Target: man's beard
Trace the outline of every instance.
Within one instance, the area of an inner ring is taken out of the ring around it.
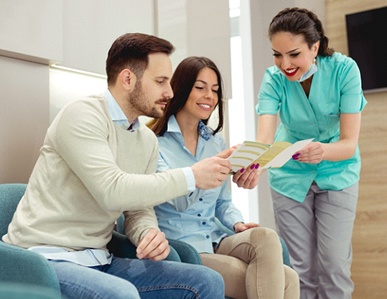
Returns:
[[[132,108],[136,109],[139,113],[139,115],[141,115],[153,118],[159,118],[163,116],[164,114],[164,109],[157,109],[156,102],[154,107],[151,106],[151,101],[148,100],[142,89],[142,86],[141,81],[137,81],[135,87],[134,91],[129,95],[129,99],[128,100]]]

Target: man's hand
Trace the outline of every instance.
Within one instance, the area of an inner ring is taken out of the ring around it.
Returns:
[[[239,145],[235,145],[235,146],[228,148],[217,154],[216,156],[222,158],[226,159],[236,150]]]
[[[231,165],[229,161],[223,158],[216,156],[215,157],[207,158],[200,161],[194,164],[191,168],[195,177],[196,187],[202,189],[206,190],[207,189],[211,189],[217,187],[221,185],[223,181],[227,179],[227,176],[231,169]]]
[[[152,227],[148,232],[144,238],[140,242],[137,247],[136,254],[139,259],[163,260],[168,256],[170,252],[170,248],[167,240],[164,233]]]

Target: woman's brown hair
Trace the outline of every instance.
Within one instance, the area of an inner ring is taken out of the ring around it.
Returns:
[[[318,19],[317,15],[307,9],[294,7],[295,8],[287,8],[279,12],[272,20],[269,26],[268,34],[270,39],[278,32],[288,32],[297,35],[302,34],[310,49],[316,42],[320,41],[318,52],[319,55],[324,56],[330,56],[334,53],[333,49],[328,47],[329,40],[325,35],[321,21]]]
[[[171,79],[171,85],[174,95],[172,99],[169,102],[167,106],[163,117],[150,121],[147,125],[154,131],[157,136],[163,136],[167,129],[168,120],[172,115],[176,115],[184,106],[187,101],[199,73],[204,68],[209,68],[215,72],[218,80],[219,87],[217,92],[218,96],[218,105],[219,121],[217,127],[213,132],[213,135],[222,130],[223,126],[224,111],[223,110],[223,86],[221,74],[214,62],[208,58],[204,57],[191,56],[183,60],[177,67]],[[208,119],[202,120],[206,125],[208,123]]]

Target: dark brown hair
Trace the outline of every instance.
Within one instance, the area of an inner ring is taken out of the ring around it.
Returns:
[[[129,68],[140,80],[148,64],[148,55],[154,53],[164,53],[169,55],[174,51],[174,47],[170,42],[152,35],[150,35],[139,33],[127,33],[116,39],[109,50],[106,62],[106,70],[108,85],[110,86],[114,84],[118,75],[124,68]]]
[[[169,102],[166,108],[164,116],[158,119],[155,119],[148,123],[148,126],[154,131],[156,135],[161,136],[166,132],[169,118],[173,115],[176,115],[184,106],[187,101],[199,73],[205,67],[209,68],[215,72],[218,80],[219,87],[217,92],[218,96],[218,105],[219,120],[217,128],[213,131],[213,135],[222,130],[223,126],[224,111],[223,110],[223,86],[221,74],[214,62],[208,58],[204,57],[191,56],[183,60],[177,67],[171,79],[171,86],[174,93],[174,97]],[[208,119],[202,121],[206,124],[208,123]]]
[[[321,22],[318,18],[316,14],[306,9],[294,7],[295,8],[287,8],[279,12],[272,20],[269,26],[268,34],[270,39],[271,39],[273,35],[279,32],[288,32],[294,35],[303,35],[304,39],[310,49],[316,42],[320,41],[318,52],[319,55],[324,56],[331,56],[334,52],[334,50],[328,47],[328,39],[325,35],[323,27]]]

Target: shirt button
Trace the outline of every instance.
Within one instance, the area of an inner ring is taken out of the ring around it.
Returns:
[[[197,214],[198,217],[201,217],[201,214]]]
[[[208,235],[206,235],[206,238],[209,239],[211,237]]]
[[[202,222],[203,225],[207,224],[205,223],[207,222]]]
[[[203,198],[199,198],[199,201],[203,201]]]

